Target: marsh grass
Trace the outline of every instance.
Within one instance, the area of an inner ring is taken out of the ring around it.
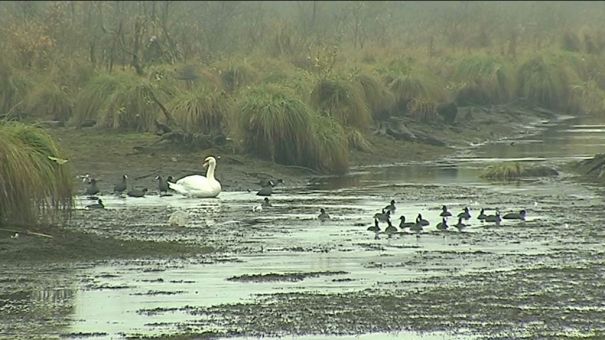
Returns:
[[[551,60],[539,55],[528,60],[519,67],[517,74],[517,95],[528,99],[531,103],[551,109],[556,110],[566,110],[570,102],[570,83],[572,75],[567,65],[555,64]]]
[[[307,165],[306,155],[311,147],[312,139],[312,111],[288,89],[282,86],[274,85],[266,85],[259,88],[250,89],[243,94],[238,103],[239,119],[239,132],[245,150],[263,158],[284,164]]]
[[[224,133],[225,125],[229,120],[231,107],[231,101],[229,97],[221,91],[204,86],[199,86],[189,91],[181,91],[176,96],[168,105],[168,110],[171,111],[177,123],[184,131],[192,133],[199,132],[209,134]]]
[[[508,181],[513,180],[517,180],[523,177],[537,177],[554,176],[559,175],[557,171],[551,168],[544,166],[525,166],[517,162],[506,162],[495,165],[489,167],[482,172],[480,176],[483,178],[494,180],[503,180]]]
[[[409,69],[400,69],[388,70],[385,79],[388,87],[395,97],[395,110],[401,113],[407,112],[408,106],[411,101],[415,99],[420,99],[432,102],[436,105],[441,102],[444,102],[447,98],[447,92],[443,81],[433,74],[421,68],[413,68]]]
[[[456,100],[459,105],[486,104],[497,104],[506,102],[510,100],[514,91],[514,74],[512,66],[488,55],[475,55],[464,58],[457,63],[454,73],[454,78],[460,82]]]
[[[27,76],[25,72],[16,69],[1,61],[0,62],[0,117],[3,115],[10,115],[19,111],[24,105],[25,99],[33,84]]]
[[[317,111],[322,112],[332,117],[345,126],[351,126],[363,130],[367,129],[372,119],[370,112],[366,104],[363,90],[359,84],[340,78],[322,79],[318,80],[313,89],[310,96],[311,103]]]
[[[349,162],[348,157],[348,137],[343,127],[334,119],[328,116],[322,115],[316,115],[313,121],[313,134],[312,153],[313,167],[321,171],[326,172],[340,174],[345,173],[348,169]]]
[[[129,73],[117,73],[113,75],[103,74],[93,79],[79,94],[76,99],[72,123],[77,126],[88,120],[95,120],[97,127],[143,131],[152,131],[155,127],[155,120],[158,116],[159,108],[152,98],[163,98],[162,91],[155,86],[150,81]]]
[[[56,120],[64,122],[70,118],[72,110],[72,97],[67,93],[66,88],[59,85],[52,79],[45,78],[35,84],[31,91],[26,96],[24,104],[24,111],[31,116],[38,118],[42,118]]]
[[[247,86],[257,81],[259,76],[257,71],[250,65],[246,62],[236,61],[228,61],[217,63],[214,67],[222,82],[222,87],[229,93],[234,93],[245,86]]]
[[[65,156],[50,136],[41,129],[15,122],[0,122],[0,223],[27,224],[47,223],[61,221],[68,217],[73,204],[72,198],[73,190],[72,179],[70,173],[69,163],[59,164],[48,157],[64,158]]]
[[[385,84],[374,75],[367,73],[360,73],[354,78],[360,85],[364,95],[365,101],[374,118],[377,119],[381,119],[388,118],[392,110],[395,103],[395,97],[391,91],[387,88]]]

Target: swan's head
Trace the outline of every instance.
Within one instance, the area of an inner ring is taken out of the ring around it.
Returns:
[[[204,159],[203,166],[205,168],[211,166],[215,166],[216,164],[216,159],[214,157],[210,156]]]

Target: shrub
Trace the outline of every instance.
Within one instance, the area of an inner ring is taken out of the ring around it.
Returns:
[[[570,73],[563,65],[559,65],[545,60],[540,55],[529,60],[520,66],[518,72],[517,94],[528,99],[533,104],[556,110],[566,110],[569,104],[569,89]]]
[[[211,89],[204,86],[199,86],[190,91],[185,91],[179,92],[175,98],[168,103],[168,109],[173,115],[177,123],[184,131],[193,133],[198,132],[213,135],[217,133],[222,133],[224,129],[224,123],[227,122],[230,110],[230,100],[223,92]]]

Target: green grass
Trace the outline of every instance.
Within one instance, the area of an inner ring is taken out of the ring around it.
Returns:
[[[48,157],[64,159],[64,155],[52,138],[42,130],[28,125],[14,122],[0,122],[0,177],[0,223],[4,222],[19,224],[35,224],[39,222],[55,222],[67,217],[73,204],[72,199],[73,189],[69,163],[59,164]]]
[[[368,73],[360,73],[355,78],[363,90],[365,101],[374,118],[380,119],[383,118],[388,118],[392,110],[395,103],[395,97],[391,91],[386,86],[383,82],[373,75]]]
[[[349,126],[364,130],[368,128],[372,118],[371,114],[365,101],[363,90],[359,84],[343,79],[337,78],[335,79],[322,79],[318,80],[313,89],[310,98],[311,102],[317,111],[325,113],[332,117],[345,126]]]
[[[43,79],[35,84],[31,90],[27,95],[24,102],[24,111],[32,117],[56,120],[64,122],[70,118],[73,104],[71,96],[67,93],[66,89],[55,82],[51,79]]]
[[[262,158],[285,164],[292,164],[303,165],[307,163],[306,155],[312,142],[312,113],[306,104],[299,99],[288,89],[282,86],[272,85],[265,86],[248,90],[242,96],[238,104],[239,118],[240,122],[239,129],[244,149]]]
[[[557,170],[544,166],[525,166],[517,162],[507,162],[495,165],[489,167],[482,172],[481,177],[488,179],[510,181],[519,179],[523,177],[537,177],[554,176],[558,174]]]
[[[512,67],[507,63],[501,61],[497,58],[487,55],[473,55],[460,60],[455,67],[454,77],[459,83],[459,88],[456,96],[456,100],[459,105],[486,104],[497,104],[509,101],[512,97],[514,89],[514,72]]]
[[[566,65],[558,64],[549,59],[539,55],[528,60],[519,67],[517,74],[517,95],[528,99],[532,104],[555,110],[566,110],[570,102],[570,83],[572,76]]]
[[[5,114],[10,115],[19,111],[23,108],[25,99],[28,93],[34,84],[27,76],[25,72],[16,69],[1,61],[0,62],[0,117]]]
[[[330,117],[322,116],[316,116],[313,121],[313,134],[314,138],[312,151],[314,168],[324,172],[340,174],[344,174],[348,169],[349,162],[348,157],[348,139],[344,129],[337,121]]]
[[[226,124],[230,116],[231,104],[230,98],[223,93],[204,86],[200,86],[188,91],[180,91],[173,100],[169,102],[167,108],[173,115],[177,123],[184,131],[194,133],[199,132],[212,135],[224,132]]]
[[[159,109],[153,98],[163,99],[162,91],[150,81],[128,73],[116,73],[114,74],[103,74],[96,77],[84,87],[77,97],[71,122],[78,127],[87,120],[96,120],[96,127],[142,131],[152,131],[155,126],[154,120],[158,117]]]
[[[446,101],[447,97],[447,93],[445,85],[445,81],[442,80],[433,73],[419,66],[404,68],[387,69],[384,76],[388,87],[395,96],[395,110],[400,113],[406,113],[411,100],[420,99],[424,101],[429,101],[435,104]]]
[[[222,82],[222,87],[229,93],[234,93],[241,89],[254,83],[258,78],[258,73],[253,67],[246,62],[234,61],[218,62],[214,67]]]

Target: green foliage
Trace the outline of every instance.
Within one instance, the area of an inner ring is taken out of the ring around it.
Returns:
[[[362,130],[367,129],[372,118],[366,103],[363,91],[360,85],[343,79],[320,79],[316,84],[311,93],[311,102],[318,111],[323,112],[332,117],[345,126],[351,126]]]
[[[571,101],[576,106],[574,109],[582,113],[597,114],[601,114],[605,113],[605,91],[599,87],[595,81],[589,81],[585,82],[581,82],[575,85],[571,86]]]
[[[158,114],[158,106],[152,98],[162,98],[161,92],[149,81],[132,74],[122,73],[117,73],[113,75],[103,74],[98,76],[85,86],[76,98],[72,123],[78,127],[87,120],[95,120],[98,127],[144,131],[152,131]]]
[[[73,185],[68,162],[61,165],[51,157],[63,159],[64,155],[50,136],[40,129],[19,123],[0,123],[0,223],[33,224],[40,222],[52,222],[62,218],[66,218],[72,206]]]
[[[521,65],[518,70],[517,95],[528,99],[531,103],[555,110],[566,110],[569,104],[570,86],[570,72],[566,69],[566,65],[555,64],[541,56],[536,56]]]
[[[286,88],[274,85],[267,85],[262,87],[251,89],[244,93],[238,104],[238,110],[240,114],[240,132],[246,151],[251,152],[263,158],[285,164],[305,165],[308,161],[307,155],[313,142],[312,138],[312,112],[306,105]]]
[[[185,91],[179,92],[175,98],[169,103],[167,108],[173,115],[178,125],[182,127],[184,131],[192,133],[199,132],[212,135],[223,132],[225,123],[227,123],[230,112],[230,100],[225,93],[203,86],[199,86],[190,91]]]
[[[367,140],[363,133],[356,129],[348,129],[346,134],[349,147],[365,152],[369,152],[373,151],[373,147],[371,143]]]
[[[496,104],[503,103],[511,99],[514,89],[514,76],[510,66],[494,57],[486,55],[474,55],[462,59],[457,63],[453,78],[460,82],[460,87],[456,97],[456,100],[459,105],[486,104]]]

